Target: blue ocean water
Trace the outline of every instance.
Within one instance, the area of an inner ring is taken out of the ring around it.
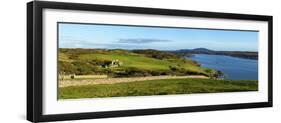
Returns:
[[[221,55],[217,55],[199,54],[195,54],[191,57],[188,58],[196,61],[201,64],[202,67],[211,68],[218,70],[220,70],[224,74],[223,78],[229,80],[258,80],[258,60],[248,59],[241,58],[229,56]]]

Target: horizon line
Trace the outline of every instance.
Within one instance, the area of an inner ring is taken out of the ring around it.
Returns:
[[[216,50],[205,48],[199,48],[185,49],[171,50],[165,50],[153,49],[149,48],[145,49],[146,48],[142,49],[129,49],[115,48],[64,48],[60,47],[57,49],[97,49],[112,50],[149,50],[164,51],[172,51],[187,50],[191,50],[200,49],[204,49],[212,51],[221,51],[236,52],[259,52],[257,51],[243,50]]]

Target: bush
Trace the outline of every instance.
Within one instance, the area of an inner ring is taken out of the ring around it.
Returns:
[[[151,72],[147,70],[138,69],[133,67],[129,68],[124,68],[124,70],[122,71],[116,71],[113,73],[113,77],[138,77],[151,76]]]
[[[149,73],[153,76],[157,76],[161,75],[162,72],[160,71],[152,71]]]
[[[77,67],[73,65],[73,64],[69,62],[59,61],[58,64],[58,68],[59,72],[64,72],[66,74],[70,74],[75,73],[77,68],[75,68]]]
[[[81,75],[97,74],[109,73],[108,72],[107,70],[103,70],[97,66],[95,65],[90,64],[92,63],[85,62],[77,61],[72,63],[74,64],[72,65],[76,66],[76,72],[75,70],[74,74]]]

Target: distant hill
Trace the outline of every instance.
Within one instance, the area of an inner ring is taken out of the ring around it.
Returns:
[[[214,54],[215,52],[215,51],[204,48],[197,48],[195,49],[183,49],[174,51],[174,52],[179,53],[188,53],[197,54],[195,53],[202,54]]]
[[[193,54],[203,54],[220,55],[225,55],[230,56],[243,58],[250,59],[258,59],[258,52],[248,51],[216,51],[204,48],[198,48],[194,49],[184,49],[172,51],[169,52],[171,52],[179,54],[183,54],[189,56]]]

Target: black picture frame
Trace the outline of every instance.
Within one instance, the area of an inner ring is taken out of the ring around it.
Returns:
[[[239,14],[210,12],[194,11],[178,10],[164,9],[148,8],[132,7],[118,6],[100,5],[86,4],[74,3],[52,2],[39,1],[33,2],[35,1],[27,3],[27,120],[34,122],[57,121],[69,120],[88,119],[100,118],[115,117],[131,116],[144,115],[165,114],[174,113],[195,112],[204,111],[223,110],[236,109],[255,108],[262,107],[273,107],[272,82],[272,63],[273,58],[272,54],[273,38],[272,40],[273,34],[273,16],[257,15]],[[42,74],[43,70],[42,63],[42,34],[42,19],[43,15],[42,10],[46,8],[55,9],[78,10],[95,11],[108,12],[131,13],[143,14],[158,15],[181,16],[195,17],[214,18],[230,19],[249,20],[264,21],[268,22],[268,102],[262,102],[249,103],[233,104],[215,105],[199,106],[177,107],[169,108],[147,109],[132,110],[112,111],[101,112],[83,113],[62,114],[52,115],[43,115],[43,102],[42,87],[43,89],[42,80]]]

